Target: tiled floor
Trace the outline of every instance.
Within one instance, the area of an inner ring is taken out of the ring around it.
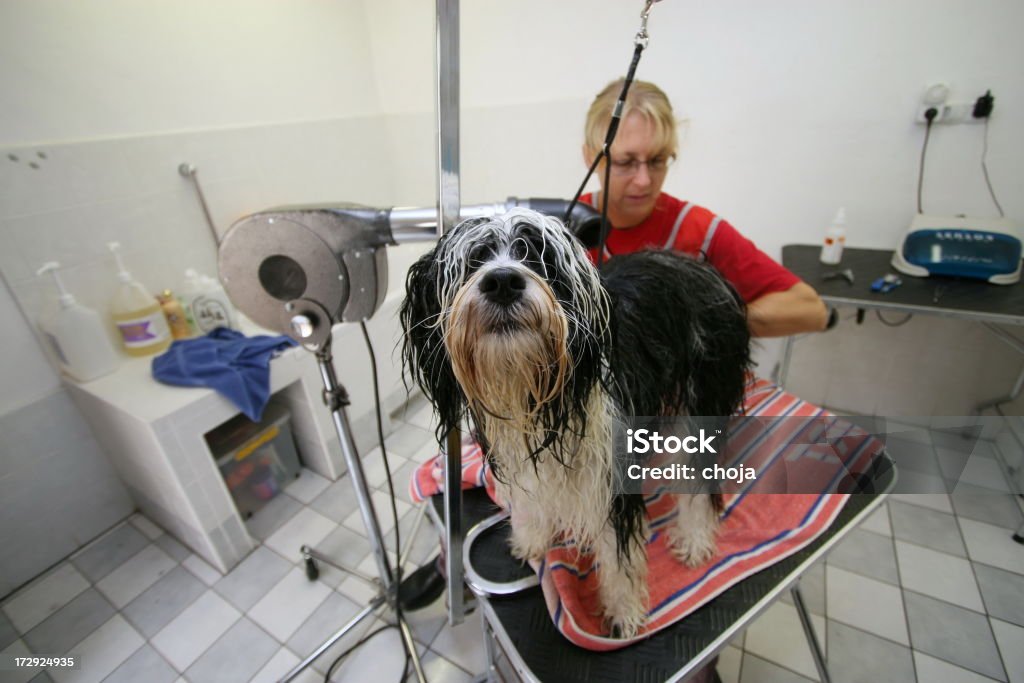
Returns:
[[[148,683],[275,681],[366,604],[369,591],[360,581],[324,566],[319,581],[306,580],[298,549],[304,543],[373,574],[373,562],[347,477],[333,483],[307,471],[248,523],[251,534],[262,544],[225,577],[142,516],[133,517],[4,601],[0,610],[0,652],[27,654],[82,653],[84,665],[75,671],[0,672],[0,681]],[[1010,494],[983,494],[966,487],[952,494],[894,496],[803,579],[804,594],[836,682],[921,682],[1024,681],[1024,548],[1009,539],[1022,514]],[[795,611],[787,598],[773,606],[723,653],[718,668],[725,683],[765,683],[816,680],[817,675]],[[486,666],[477,616],[456,628],[447,627],[442,601],[409,616],[430,682],[466,682]],[[415,513],[405,488],[411,470],[434,452],[428,412],[420,409],[387,440],[406,538]],[[393,629],[368,642],[335,672],[332,681],[397,681],[402,663],[401,646]],[[323,679],[324,668],[346,647],[381,622],[368,622],[334,647],[298,680],[307,683]],[[436,553],[436,538],[426,525],[410,551],[414,566]],[[386,485],[377,452],[367,453],[367,478],[382,496]],[[394,540],[389,508],[382,497],[377,505],[390,545]],[[978,483],[997,468],[976,465]]]

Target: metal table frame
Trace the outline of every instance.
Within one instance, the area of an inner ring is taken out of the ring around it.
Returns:
[[[892,250],[849,248],[845,250],[842,262],[837,265],[821,264],[818,259],[820,245],[785,245],[782,251],[782,265],[816,289],[824,302],[830,307],[847,306],[865,310],[881,310],[952,318],[981,323],[1001,340],[1024,355],[1024,341],[996,325],[1024,326],[1024,281],[1011,285],[994,285],[982,282],[947,278],[917,278],[901,274],[903,285],[886,294],[870,292],[870,284],[876,279],[894,271],[890,264]],[[1023,366],[1007,395],[980,403],[974,409],[977,414],[1016,399],[1024,388],[1024,368]],[[788,336],[776,383],[784,387],[791,361],[793,343],[800,337]],[[824,280],[824,274],[851,267],[855,275],[855,284],[851,285],[842,279]]]
[[[745,613],[731,624],[695,657],[684,663],[665,683],[681,682],[705,666],[728,645],[734,637],[745,629],[788,590],[791,595],[822,683],[831,681],[825,656],[812,625],[811,619],[799,587],[800,577],[823,558],[855,528],[882,505],[895,484],[896,476],[894,471],[891,480],[869,503],[783,578],[766,594],[749,607]],[[476,597],[485,631],[488,661],[486,680],[497,681],[504,680],[496,665],[499,655],[495,648],[496,642],[521,681],[540,681],[520,655],[489,599],[490,596],[511,594],[539,584],[536,575],[505,584],[496,584],[481,578],[470,562],[470,550],[475,539],[488,529],[507,518],[507,513],[502,512],[483,519],[472,526],[466,535],[463,558],[466,581]],[[430,501],[425,504],[429,516],[441,534],[444,532],[444,522]],[[896,469],[888,455],[883,455],[891,466]]]

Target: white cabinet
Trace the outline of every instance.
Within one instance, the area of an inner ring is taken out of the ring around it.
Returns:
[[[210,389],[167,386],[152,379],[150,369],[151,358],[129,358],[116,373],[84,384],[67,381],[70,395],[87,420],[140,509],[219,570],[226,573],[254,547],[204,439],[206,433],[239,413],[232,403]],[[292,416],[292,429],[304,466],[333,481],[345,472],[345,467],[329,413],[321,400],[322,384],[314,356],[298,347],[289,349],[271,362],[271,393],[284,402]]]

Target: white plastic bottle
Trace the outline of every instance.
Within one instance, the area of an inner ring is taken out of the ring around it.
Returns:
[[[171,333],[161,305],[139,282],[135,281],[126,269],[119,253],[120,243],[112,242],[107,245],[114,255],[119,269],[118,278],[120,285],[111,302],[111,315],[120,333],[124,351],[133,356],[144,356],[158,353],[168,348],[171,342]]]
[[[845,245],[846,231],[846,215],[844,207],[840,207],[835,217],[827,230],[820,256],[820,261],[825,264],[833,265],[841,263],[843,250]]]
[[[119,361],[100,315],[95,311],[77,303],[73,295],[67,292],[57,272],[61,265],[56,262],[48,262],[37,271],[37,275],[51,273],[59,293],[59,307],[55,312],[40,319],[39,324],[45,338],[49,343],[63,372],[79,382],[86,382],[110,373],[117,369]]]
[[[187,315],[193,322],[200,334],[205,334],[218,327],[238,328],[237,314],[221,284],[214,278],[202,275],[193,269],[187,269],[180,297],[185,307]]]

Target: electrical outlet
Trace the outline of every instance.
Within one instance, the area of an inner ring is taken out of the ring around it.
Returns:
[[[916,123],[927,124],[926,112],[930,109],[937,109],[937,114],[932,121],[933,124],[938,123],[942,121],[945,105],[933,105],[926,104],[919,106],[917,112]]]
[[[920,105],[915,119],[917,123],[926,124],[925,112],[930,108],[934,107],[938,112],[933,120],[933,124],[951,125],[956,124],[973,124],[984,123],[985,118],[977,118],[973,117],[975,102],[952,102],[938,105]]]

